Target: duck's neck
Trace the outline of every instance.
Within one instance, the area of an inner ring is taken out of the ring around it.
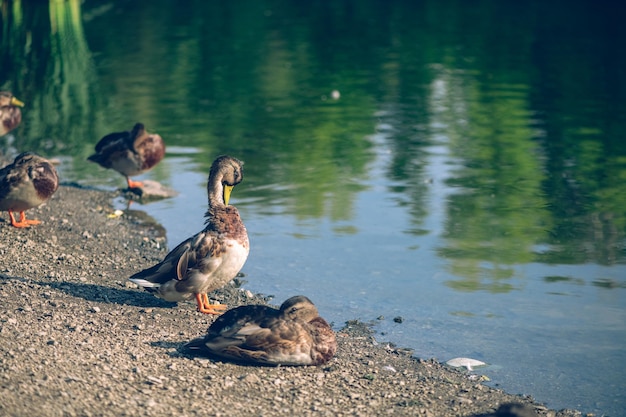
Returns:
[[[222,183],[222,177],[220,176],[216,178],[213,178],[209,181],[207,186],[208,196],[208,202],[209,208],[221,207],[225,206],[224,199],[224,187]]]

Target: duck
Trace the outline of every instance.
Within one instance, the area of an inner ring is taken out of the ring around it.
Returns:
[[[155,133],[151,134],[146,131],[144,124],[136,123],[131,131],[111,133],[101,138],[95,147],[95,153],[86,159],[96,163],[105,168],[114,170],[125,176],[129,189],[142,188],[144,184],[140,181],[134,181],[129,177],[141,174],[151,169],[161,161],[165,154],[165,144],[161,136]]]
[[[20,107],[24,107],[24,103],[16,98],[10,91],[0,91],[0,136],[5,135],[18,126],[21,121],[21,111]]]
[[[166,255],[163,261],[131,276],[129,280],[166,301],[174,302],[195,299],[199,313],[219,315],[227,309],[227,305],[210,303],[207,294],[224,286],[238,274],[248,257],[250,245],[246,228],[236,207],[229,204],[232,189],[243,180],[243,162],[228,155],[221,155],[212,164],[207,182],[208,208],[205,214],[205,229],[184,241]]]
[[[185,347],[189,352],[198,351],[207,352],[222,358],[262,365],[321,365],[329,361],[336,354],[337,346],[335,333],[327,322],[320,316],[316,307],[310,299],[301,294],[290,298],[283,302],[279,309],[262,305],[246,305],[229,310],[214,321],[208,329],[206,336],[191,341]]]
[[[14,161],[0,170],[0,211],[8,211],[12,227],[23,228],[42,223],[36,219],[26,220],[25,211],[43,204],[57,191],[59,182],[57,171],[50,161],[32,152],[24,152],[15,157]],[[16,220],[14,212],[19,212],[20,218]]]

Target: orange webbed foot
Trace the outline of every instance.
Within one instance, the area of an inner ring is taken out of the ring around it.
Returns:
[[[198,311],[202,313],[207,314],[219,315],[224,313],[228,306],[224,304],[210,304],[207,294],[196,294],[195,296],[198,307]]]
[[[135,188],[143,188],[144,185],[143,182],[139,181],[132,181],[128,176],[127,178],[127,182],[128,186],[130,189]]]
[[[38,220],[27,220],[23,211],[20,212],[20,217],[19,221],[16,220],[13,212],[9,210],[10,221],[11,219],[11,225],[18,228],[26,228],[31,226],[32,225],[36,225],[42,223]]]

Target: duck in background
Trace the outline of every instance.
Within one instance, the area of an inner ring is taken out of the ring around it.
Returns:
[[[141,188],[144,183],[137,181],[132,181],[130,177],[146,172],[158,164],[163,158],[165,154],[165,143],[159,134],[149,134],[142,123],[136,123],[131,131],[111,133],[101,138],[95,147],[95,154],[89,156],[88,160],[97,163],[105,168],[114,170],[125,176],[129,188]]]
[[[5,91],[0,91],[0,136],[5,135],[18,126],[21,121],[21,111],[20,107],[24,107],[24,103],[16,98],[11,92]]]
[[[13,162],[0,170],[0,210],[8,211],[12,226],[22,228],[41,223],[37,220],[27,220],[24,211],[36,207],[47,201],[58,189],[58,174],[52,163],[46,159],[31,152],[24,152],[16,157]],[[15,219],[14,212],[19,212],[20,216],[19,221]]]
[[[206,221],[204,230],[181,243],[166,256],[163,261],[130,277],[130,281],[142,287],[167,301],[176,302],[195,298],[199,312],[207,314],[220,314],[225,311],[226,305],[210,304],[207,294],[225,285],[234,278],[243,266],[249,253],[249,243],[247,231],[236,208],[228,204],[233,187],[243,180],[243,162],[229,156],[220,156],[212,164],[207,184],[208,198],[208,209],[205,215]]]
[[[337,349],[335,334],[327,322],[321,318],[315,305],[305,296],[299,295],[288,299],[277,309],[269,306],[255,305],[242,306],[230,310],[218,318],[209,328],[206,336],[190,342],[184,347],[191,351],[205,351],[224,358],[264,365],[322,365],[333,357]]]

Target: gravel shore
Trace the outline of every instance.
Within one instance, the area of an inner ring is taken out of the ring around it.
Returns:
[[[116,194],[63,185],[46,205],[27,212],[28,218],[38,218],[43,224],[27,229],[12,228],[5,213],[0,213],[0,405],[0,416],[283,416],[287,415],[358,416],[394,415],[445,416],[581,416],[576,410],[551,410],[527,397],[514,396],[489,387],[465,373],[429,360],[416,359],[405,351],[375,340],[366,325],[350,320],[337,332],[339,345],[336,357],[322,367],[265,367],[247,366],[191,355],[181,348],[186,342],[203,335],[214,318],[197,312],[193,303],[168,304],[127,282],[128,276],[161,260],[168,251],[162,228],[143,219],[140,212],[129,210],[121,216],[114,217],[111,203]],[[263,297],[251,294],[238,279],[210,297],[231,306],[268,303]],[[284,300],[272,300],[273,305]]]

